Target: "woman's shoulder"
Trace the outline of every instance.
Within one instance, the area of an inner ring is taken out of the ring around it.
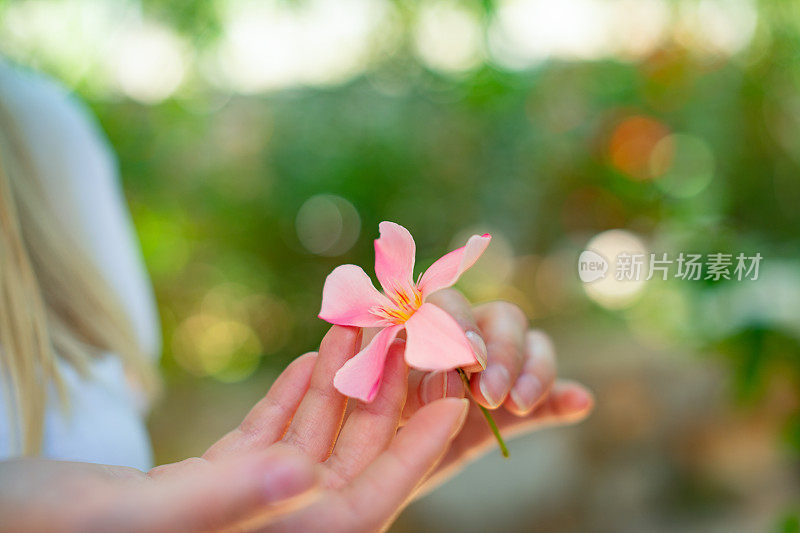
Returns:
[[[115,167],[116,163],[108,142],[98,123],[85,103],[59,82],[42,74],[0,58],[0,99],[32,153],[34,166],[41,167],[37,169],[44,180],[57,182],[70,179],[70,172],[63,172],[79,162],[79,166],[90,164]],[[91,174],[95,179],[104,177],[105,172]]]

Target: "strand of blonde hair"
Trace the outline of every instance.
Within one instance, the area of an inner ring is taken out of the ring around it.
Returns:
[[[0,361],[7,370],[6,401],[18,442],[24,454],[35,455],[39,452],[43,435],[44,418],[50,386],[54,388],[63,407],[68,409],[68,399],[57,362],[62,360],[73,366],[84,378],[91,378],[88,371],[90,359],[107,354],[118,356],[146,390],[152,393],[158,388],[155,371],[138,344],[130,322],[115,294],[88,256],[56,218],[54,209],[47,202],[41,183],[10,114],[0,106]]]

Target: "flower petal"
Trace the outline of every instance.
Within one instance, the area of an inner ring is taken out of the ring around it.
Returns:
[[[405,359],[408,365],[421,370],[446,370],[474,364],[477,360],[462,329],[450,315],[438,307],[430,303],[424,303],[405,324],[407,335],[405,354]]]
[[[416,248],[413,238],[406,228],[393,222],[384,221],[379,224],[380,238],[375,240],[375,267],[376,275],[387,296],[392,297],[393,294],[401,291],[410,294],[413,286],[413,272]]]
[[[463,272],[470,268],[484,252],[492,237],[488,234],[474,235],[469,238],[466,245],[443,256],[431,265],[421,277],[419,287],[424,297],[431,293],[451,286],[456,282]]]
[[[337,372],[334,377],[334,386],[341,393],[349,397],[356,398],[365,402],[371,402],[378,393],[382,379],[387,351],[392,341],[403,328],[402,324],[383,328],[365,348],[345,363]]]
[[[371,312],[377,307],[383,307],[391,305],[390,301],[374,288],[370,279],[360,266],[352,265],[341,265],[332,271],[326,279],[323,289],[322,303],[319,318],[336,325],[364,327],[373,327],[386,325],[387,321]]]

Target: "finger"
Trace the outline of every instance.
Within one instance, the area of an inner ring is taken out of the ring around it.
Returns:
[[[440,371],[434,372],[429,372],[411,369],[408,378],[408,392],[401,419],[401,423],[406,421],[423,406],[432,402],[446,397],[459,398],[465,397],[465,390],[463,382],[458,373],[453,370],[445,372]]]
[[[326,463],[330,473],[325,486],[337,488],[344,485],[356,476],[389,445],[397,430],[406,395],[408,370],[403,358],[404,341],[396,339],[388,350],[383,379],[378,395],[371,403],[355,402],[355,407],[346,420],[331,456]]]
[[[203,457],[209,460],[215,460],[235,454],[262,449],[281,438],[308,389],[312,373],[317,357],[317,352],[311,352],[297,358],[279,375],[264,398],[255,405],[237,428],[230,432],[210,447]]]
[[[528,417],[519,417],[510,413],[496,412],[498,425],[507,431],[509,435],[513,436],[536,427],[554,424],[569,424],[581,421],[593,410],[595,401],[593,394],[584,386],[577,382],[569,380],[557,380],[546,399]]]
[[[424,478],[436,465],[448,448],[450,442],[462,427],[468,407],[468,401],[464,399],[448,399],[437,401],[422,408],[397,435],[388,449],[384,452],[359,476],[347,487],[326,502],[326,510],[331,513],[332,531],[378,531],[385,527],[386,523],[394,517],[405,504],[414,490]],[[296,530],[308,530],[301,527]]]
[[[477,372],[486,368],[487,360],[487,348],[479,328],[475,320],[470,302],[456,289],[444,289],[431,294],[426,300],[436,305],[450,314],[463,329],[478,363],[463,369],[468,372]]]
[[[351,327],[333,326],[323,339],[307,392],[289,425],[283,441],[298,448],[307,455],[321,462],[329,456],[342,422],[347,399],[334,388],[333,379],[335,374],[349,358],[353,357],[360,349],[361,341],[361,329]]]
[[[508,439],[549,425],[562,425],[576,423],[586,418],[591,412],[594,406],[593,394],[584,386],[573,381],[557,380],[545,401],[534,411],[525,417],[519,417],[503,410],[493,411],[493,416],[504,438]],[[463,429],[432,476],[426,481],[421,494],[433,489],[460,467],[466,458],[473,460],[496,447],[496,442],[488,426],[477,408],[471,408]]]
[[[447,398],[433,403],[421,409],[397,435],[388,450],[375,460],[373,464],[347,488],[343,496],[349,504],[345,507],[354,523],[373,524],[376,530],[396,513],[428,472],[435,466],[447,450],[450,442],[462,427],[469,407],[468,400]]]
[[[207,461],[204,468],[197,468],[188,473],[137,484],[129,489],[129,494],[115,499],[115,505],[103,505],[103,511],[95,514],[87,530],[106,531],[118,529],[122,523],[125,530],[147,532],[188,531],[217,530],[233,526],[242,520],[253,518],[256,514],[263,520],[276,517],[290,509],[294,510],[306,500],[319,481],[317,468],[312,462],[296,453],[290,453],[286,450],[273,450],[212,463]]]
[[[342,490],[326,492],[322,499],[304,512],[287,518],[276,526],[278,531],[313,531],[319,529],[319,524],[324,523],[326,531],[338,532],[363,531],[381,531],[406,503],[414,490],[424,478],[436,465],[463,424],[469,405],[466,399],[443,399],[423,407],[397,435],[390,446],[361,474]]]
[[[527,318],[517,306],[506,302],[494,302],[476,307],[476,318],[488,349],[488,361],[486,370],[472,376],[470,390],[477,401],[486,407],[494,409],[503,403],[520,373],[523,365],[524,339],[527,328]]]
[[[514,384],[504,405],[512,413],[518,415],[527,414],[544,401],[555,379],[556,369],[555,351],[550,337],[540,330],[529,330],[525,337],[524,360],[522,371]]]

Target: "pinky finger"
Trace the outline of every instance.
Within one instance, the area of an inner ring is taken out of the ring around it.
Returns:
[[[504,410],[498,410],[492,413],[503,436],[509,438],[551,425],[564,425],[579,422],[588,416],[594,405],[594,398],[589,390],[577,382],[559,379],[553,386],[548,397],[536,410],[522,418]],[[496,445],[489,429],[485,424],[478,424],[479,430],[470,432],[464,431],[454,443],[432,476],[426,482],[420,493],[428,492],[449,475],[467,457],[473,458],[488,451]]]
[[[530,414],[525,417],[519,417],[507,412],[497,413],[497,423],[501,430],[507,431],[510,436],[545,425],[558,425],[575,423],[584,419],[592,411],[594,404],[594,397],[588,389],[579,383],[571,380],[557,380],[553,386],[546,400]]]

